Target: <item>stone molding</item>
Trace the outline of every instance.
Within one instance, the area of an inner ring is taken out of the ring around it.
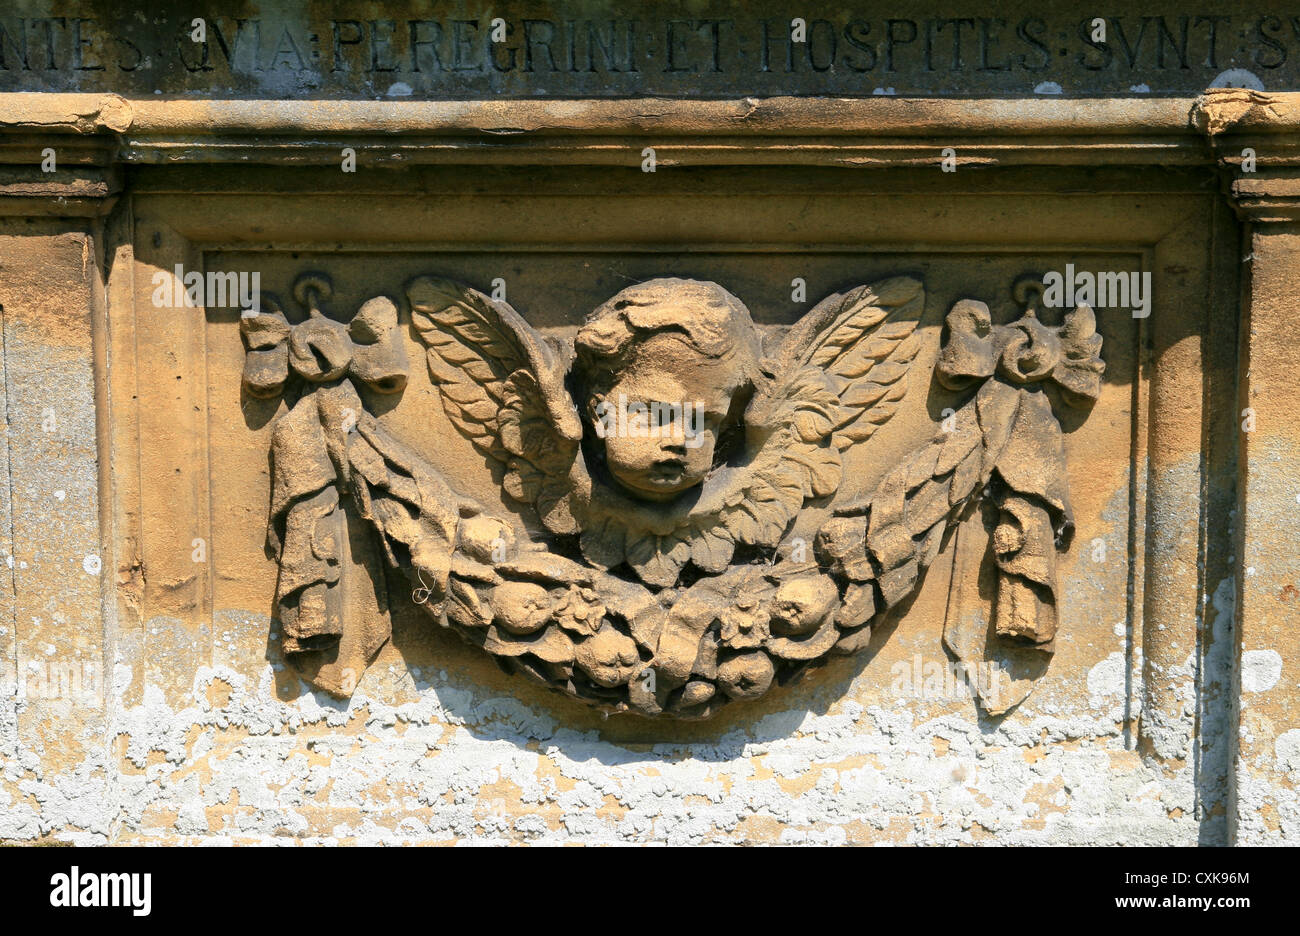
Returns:
[[[1243,238],[1241,275],[1251,283],[1242,302],[1242,331],[1203,337],[1239,342],[1242,361],[1234,405],[1210,406],[1201,371],[1210,352],[1187,340],[1198,326],[1154,320],[1141,335],[1153,350],[1146,403],[1151,410],[1140,457],[1149,459],[1145,505],[1148,539],[1168,535],[1166,566],[1145,568],[1146,703],[1137,746],[1149,762],[1174,770],[1195,757],[1188,697],[1196,692],[1195,675],[1178,671],[1202,624],[1190,610],[1212,589],[1194,579],[1212,531],[1186,542],[1179,535],[1197,524],[1207,491],[1189,488],[1183,457],[1211,436],[1224,437],[1240,411],[1270,399],[1275,412],[1298,392],[1276,336],[1300,318],[1288,285],[1300,277],[1293,225],[1300,221],[1300,95],[1218,90],[1193,98],[1048,100],[808,99],[421,102],[128,100],[111,94],[0,94],[0,217],[91,218],[88,244],[102,245],[110,218],[132,172],[142,184],[177,167],[269,167],[306,172],[337,166],[340,146],[354,147],[361,167],[634,167],[644,146],[654,146],[660,166],[936,169],[950,146],[960,168],[1046,169],[1046,181],[1007,184],[1010,198],[1037,183],[1050,188],[1053,170],[1067,170],[1072,187],[1087,169],[1135,170],[1131,191],[1164,191],[1169,172],[1215,170]],[[1273,428],[1259,438],[1242,437],[1237,467],[1243,526],[1232,533],[1238,605],[1237,656],[1257,633],[1300,659],[1300,647],[1278,627],[1269,594],[1253,594],[1248,568],[1267,569],[1270,588],[1294,581],[1300,539],[1269,521],[1287,500],[1275,491],[1279,463],[1300,476],[1293,451]],[[107,307],[138,302],[121,279],[87,288],[87,303],[95,307],[95,358],[83,368],[125,394],[125,377],[107,375],[106,349],[121,353],[134,337],[109,333]],[[1185,225],[1167,224],[1158,237],[1138,238],[1159,275],[1181,263],[1180,247],[1207,227],[1204,216],[1190,216]],[[109,451],[130,455],[136,438],[99,431],[101,487],[109,501]],[[156,256],[199,258],[205,238],[177,226]],[[1232,301],[1238,271],[1220,269],[1204,273],[1214,284],[1209,307]],[[41,152],[51,145],[59,152],[59,170],[42,173]],[[1239,766],[1238,787],[1247,788],[1255,775]],[[1254,150],[1255,171],[1243,171],[1245,149]],[[130,243],[130,232],[115,231],[107,240]],[[1255,491],[1263,489],[1266,512],[1256,510]],[[1250,327],[1266,321],[1269,331],[1257,337]],[[1242,717],[1255,717],[1248,699]],[[135,575],[128,562],[117,574]]]

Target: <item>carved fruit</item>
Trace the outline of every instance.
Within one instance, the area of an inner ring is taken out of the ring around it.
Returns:
[[[577,644],[576,661],[579,667],[599,686],[610,688],[626,683],[643,667],[634,640],[606,623],[597,633]]]
[[[774,637],[765,642],[765,648],[769,654],[785,660],[804,661],[811,660],[831,650],[837,640],[839,632],[830,616],[827,616],[819,628],[812,635],[793,637]]]
[[[837,517],[826,521],[818,531],[815,541],[815,550],[819,559],[829,564],[858,558],[865,555],[866,525],[861,517]]]
[[[520,635],[534,633],[545,625],[551,618],[551,598],[546,589],[534,583],[506,581],[492,590],[490,603],[495,612],[495,622],[511,633]]]
[[[749,699],[759,697],[770,687],[774,674],[774,667],[770,658],[764,652],[754,652],[740,655],[727,660],[718,666],[718,684],[731,699]]]
[[[696,706],[709,701],[716,693],[716,688],[712,683],[702,680],[692,680],[683,686],[680,703],[683,708]]]
[[[838,603],[838,591],[833,581],[825,577],[806,577],[785,582],[778,589],[772,601],[772,629],[774,633],[787,634],[806,634],[815,630]]]
[[[464,519],[460,523],[458,534],[459,548],[471,557],[485,563],[505,560],[514,542],[514,533],[504,522],[492,517],[481,515]]]

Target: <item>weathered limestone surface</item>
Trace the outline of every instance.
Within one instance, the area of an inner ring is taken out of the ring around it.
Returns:
[[[1288,82],[1269,11],[1217,19],[1152,8],[1147,44],[1122,16],[1104,69],[1079,17],[1016,8],[957,21],[897,16],[811,23],[815,44],[786,53],[784,15],[757,10],[686,21],[616,18],[641,71],[614,55],[588,71],[589,34],[548,6],[513,21],[505,51],[487,45],[488,19],[310,18],[220,19],[206,45],[186,39],[180,13],[111,28],[95,6],[44,31],[37,6],[0,17],[1,80],[0,107],[0,318],[4,443],[0,448],[0,840],[86,842],[700,842],[1181,844],[1294,843],[1300,834],[1300,453],[1295,432],[1300,99],[1274,90],[1202,90],[1234,66]],[[594,432],[619,395],[706,404],[697,432],[664,442]],[[1069,269],[1132,272],[1149,302],[1049,301],[1047,273]],[[257,273],[255,294],[184,299],[185,273]],[[1112,98],[962,96],[1028,93],[1044,80]]]

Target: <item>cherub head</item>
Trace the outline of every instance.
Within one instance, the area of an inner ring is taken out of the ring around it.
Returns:
[[[714,466],[720,437],[739,425],[759,372],[761,342],[748,309],[734,296],[716,283],[667,278],[653,280],[624,289],[594,311],[576,336],[576,373],[587,417],[603,447],[606,466],[616,482],[637,497],[667,501],[701,483]]]

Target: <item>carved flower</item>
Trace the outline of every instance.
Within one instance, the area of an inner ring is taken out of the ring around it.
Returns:
[[[719,640],[723,647],[736,650],[755,649],[761,646],[770,635],[768,623],[769,613],[765,603],[757,596],[751,594],[738,596],[733,604],[725,609],[719,617]]]
[[[567,591],[560,599],[553,613],[554,618],[560,626],[573,633],[583,636],[594,636],[600,629],[602,620],[606,610],[595,589],[576,585],[569,585]]]
[[[830,518],[822,524],[815,537],[814,548],[819,561],[838,572],[848,573],[850,569],[860,574],[848,576],[857,579],[861,578],[862,566],[865,562],[866,524],[861,516],[844,516]],[[869,563],[865,570],[869,572]]]

